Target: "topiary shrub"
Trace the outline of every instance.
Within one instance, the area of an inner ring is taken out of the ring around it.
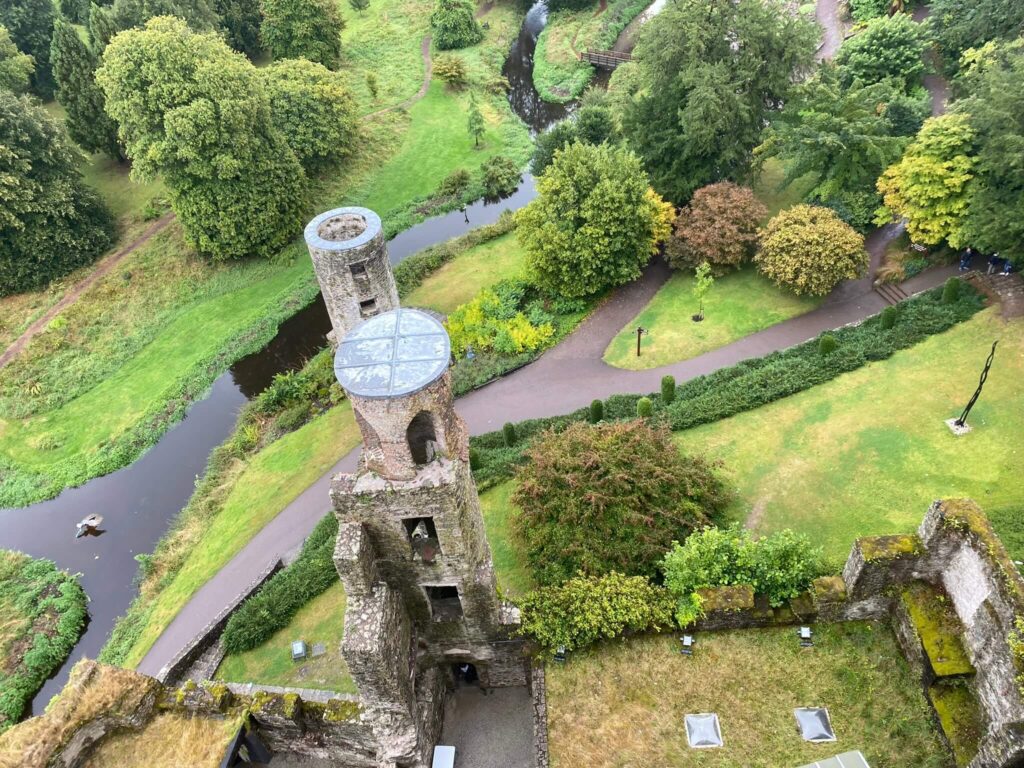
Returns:
[[[437,6],[431,16],[430,21],[433,33],[433,41],[438,50],[446,50],[462,48],[475,44],[483,39],[483,32],[475,17],[475,5],[469,0],[438,0]]]
[[[672,627],[674,600],[664,588],[653,585],[644,577],[628,577],[614,571],[603,576],[577,576],[558,586],[550,586],[531,591],[518,602],[522,617],[519,632],[531,638],[548,654],[552,655],[561,647],[569,651],[583,648],[603,639],[611,639],[629,631],[634,632],[657,631]]]
[[[956,277],[951,277],[945,282],[942,293],[942,302],[945,304],[954,304],[959,299],[960,291],[960,280]]]
[[[483,184],[486,198],[494,199],[504,197],[515,191],[521,181],[521,172],[515,161],[507,157],[498,155],[483,163],[481,167],[483,174]]]
[[[599,399],[594,399],[590,405],[589,410],[589,419],[590,423],[595,424],[603,420],[604,414],[604,406],[603,401]]]
[[[812,580],[822,573],[821,550],[813,546],[806,535],[784,530],[762,538],[754,538],[750,531],[736,523],[726,529],[706,528],[694,533],[682,544],[675,542],[662,563],[666,587],[676,600],[676,618],[681,627],[690,624],[702,615],[700,600],[695,593],[698,589],[735,585],[751,585],[756,595],[765,595],[771,605],[777,607],[808,589]]]
[[[879,326],[883,330],[891,330],[895,325],[897,317],[897,312],[895,306],[887,306],[880,315]]]
[[[673,376],[667,375],[661,379],[661,397],[663,404],[669,405],[675,399],[676,387],[676,382]]]
[[[617,571],[631,575],[654,575],[665,550],[692,529],[721,514],[730,496],[715,474],[714,466],[701,458],[681,456],[665,427],[655,427],[646,421],[598,424],[573,423],[560,432],[548,431],[539,436],[526,452],[527,461],[519,470],[512,502],[521,511],[512,518],[512,530],[521,543],[537,584],[555,585],[581,572],[595,576]]]
[[[653,408],[651,399],[647,397],[641,397],[637,402],[636,411],[637,417],[642,419],[650,417],[652,414]]]
[[[838,343],[835,337],[830,334],[824,334],[819,338],[818,348],[819,354],[824,357],[834,352],[838,348]]]
[[[505,446],[508,447],[515,445],[517,438],[515,424],[508,422],[502,426],[502,432]]]

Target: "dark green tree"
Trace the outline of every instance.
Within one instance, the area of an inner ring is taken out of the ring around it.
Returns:
[[[57,88],[57,99],[66,111],[65,126],[71,138],[88,152],[103,152],[117,160],[125,159],[117,138],[117,127],[104,110],[105,97],[95,81],[96,57],[87,47],[71,24],[59,17],[55,23],[51,52],[51,60]]]
[[[91,50],[98,56],[101,56],[110,40],[118,31],[112,8],[91,3],[88,23],[88,31]]]
[[[467,120],[467,126],[469,134],[474,138],[474,147],[479,147],[481,138],[485,135],[486,129],[486,124],[475,97],[475,95],[471,94]]]
[[[188,243],[200,253],[220,259],[253,255],[270,256],[293,237],[306,215],[306,178],[301,166],[273,120],[270,101],[258,72],[244,56],[231,50],[219,35],[194,33],[180,18],[160,17],[148,21],[144,29],[121,32],[109,43],[96,79],[105,93],[107,111],[119,125],[120,136],[134,165],[133,173],[146,179],[159,174],[168,188],[173,209],[182,223]]]
[[[788,13],[781,13],[776,3],[765,0],[677,0],[644,26],[636,49],[637,77],[644,87],[624,106],[623,127],[626,138],[643,159],[656,191],[677,204],[684,204],[695,189],[723,178],[738,178],[749,172],[753,149],[760,143],[762,129],[771,114],[783,104],[797,73],[811,64],[818,33],[810,23]]]
[[[578,140],[575,123],[571,120],[563,120],[536,137],[534,150],[530,164],[530,171],[534,176],[538,176],[544,172],[553,160],[556,151],[560,150]]]
[[[475,17],[475,4],[470,0],[439,0],[430,20],[434,45],[440,50],[458,49],[472,45],[483,39],[483,32]]]
[[[290,58],[304,58],[334,69],[340,64],[341,42],[340,37],[344,24],[335,0],[260,0],[263,19],[260,29],[262,43],[275,59]]]
[[[221,20],[221,25],[230,46],[253,59],[261,50],[259,34],[262,17],[260,13],[259,0],[214,0],[214,7]]]
[[[370,2],[369,0],[349,0],[350,7],[357,12],[361,13],[369,8]]]
[[[3,0],[0,4],[0,25],[5,26],[18,49],[33,57],[34,70],[30,82],[30,89],[44,101],[52,98],[55,88],[50,61],[50,46],[55,16],[52,0]]]
[[[93,190],[83,183],[77,168],[81,158],[56,121],[28,96],[16,96],[8,90],[0,89],[0,201],[0,296],[36,288],[96,259],[113,241],[113,219]]]
[[[16,94],[24,92],[29,86],[34,68],[32,57],[19,50],[5,27],[0,26],[0,87],[11,91]]]
[[[83,24],[87,22],[89,11],[89,0],[59,0],[58,5],[61,14],[70,21],[76,24]]]
[[[907,89],[919,84],[924,71],[923,55],[926,43],[926,35],[921,25],[913,21],[910,16],[901,13],[875,19],[869,22],[865,30],[844,42],[836,57],[844,84],[849,85],[856,80],[868,85],[888,80],[901,82]]]
[[[991,40],[1011,40],[1019,36],[1024,28],[1024,4],[1017,0],[931,0],[930,22],[940,49],[947,64],[955,64],[963,52],[969,48],[976,48]]]
[[[615,134],[615,124],[611,108],[605,104],[582,105],[576,116],[576,130],[579,140],[589,144],[597,145],[613,139]]]
[[[211,0],[114,0],[111,10],[117,30],[141,26],[148,20],[157,16],[173,16],[183,19],[196,31],[212,31],[220,28],[220,19]]]

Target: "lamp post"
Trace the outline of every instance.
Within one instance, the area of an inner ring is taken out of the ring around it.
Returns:
[[[636,329],[637,337],[637,349],[636,353],[637,357],[641,357],[641,340],[642,336],[647,334],[648,330],[642,327],[638,326]]]

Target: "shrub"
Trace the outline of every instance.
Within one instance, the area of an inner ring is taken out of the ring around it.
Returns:
[[[333,562],[333,555],[338,523],[334,514],[327,514],[317,525],[304,544],[299,557],[290,565],[272,577],[253,595],[246,600],[231,616],[222,635],[223,646],[229,654],[247,651],[257,647],[267,640],[277,631],[287,626],[299,609],[337,582],[339,578]]]
[[[651,399],[647,397],[642,397],[637,401],[636,412],[637,417],[642,419],[651,417],[653,408]]]
[[[295,430],[302,426],[308,420],[310,413],[309,403],[303,402],[292,406],[282,411],[278,416],[276,422],[278,429],[283,432],[290,432]]]
[[[483,39],[483,31],[474,17],[476,6],[469,0],[439,0],[430,20],[433,33],[433,41],[438,50],[458,49],[473,45]]]
[[[836,350],[838,343],[835,337],[830,334],[824,334],[819,338],[818,349],[819,353],[822,357],[827,356]]]
[[[953,304],[958,300],[960,291],[960,280],[956,277],[951,277],[944,283],[942,294],[942,302],[948,305]]]
[[[688,205],[681,210],[675,221],[674,234],[666,243],[666,257],[673,268],[693,268],[705,262],[721,269],[738,267],[752,256],[757,246],[758,227],[767,215],[767,208],[757,199],[752,190],[724,180],[697,190]]]
[[[262,15],[260,38],[265,48],[270,51],[274,59],[304,59],[321,64],[333,70],[340,64],[341,50],[341,33],[345,25],[336,0],[260,0],[260,11]]]
[[[761,247],[754,260],[761,272],[777,284],[791,288],[796,294],[826,295],[841,281],[858,277],[868,265],[868,256],[864,246],[864,238],[838,217],[834,211],[820,206],[797,205],[778,214],[760,231]]]
[[[672,375],[665,375],[661,380],[661,399],[663,404],[667,405],[672,403],[675,398],[676,390],[676,381]]]
[[[437,190],[437,196],[446,197],[458,197],[467,189],[472,179],[468,170],[460,168],[455,170],[442,181]]]
[[[599,399],[596,399],[591,402],[589,409],[589,419],[590,423],[595,424],[603,420],[604,412],[604,406],[603,401]]]
[[[483,183],[486,197],[493,199],[504,197],[515,191],[521,181],[521,173],[515,161],[507,157],[499,155],[488,159],[481,167],[483,174]]]
[[[505,446],[510,447],[516,444],[517,441],[516,428],[514,424],[510,422],[506,422],[502,428],[502,433]]]
[[[720,514],[730,497],[709,463],[700,458],[682,456],[672,442],[668,430],[639,420],[620,423],[572,424],[564,430],[544,433],[526,451],[528,461],[520,468],[512,501],[520,511],[512,519],[512,529],[521,542],[537,584],[557,584],[579,572],[596,575],[617,571],[632,575],[654,575],[658,561],[674,539]]]
[[[479,468],[481,464],[481,461],[479,451],[472,449],[469,452],[469,461],[471,470],[475,470]]]
[[[439,56],[433,66],[433,74],[447,84],[450,88],[457,89],[462,87],[466,84],[468,76],[467,66],[461,57],[452,55]]]
[[[849,0],[850,14],[855,21],[862,22],[881,17],[886,15],[889,9],[891,0]]]
[[[523,617],[519,631],[534,640],[548,654],[554,654],[560,646],[570,651],[584,648],[602,639],[611,639],[627,632],[658,631],[672,626],[673,600],[665,589],[652,585],[645,577],[627,577],[615,571],[604,576],[577,576],[558,586],[544,587],[530,592],[518,602]]]
[[[864,31],[844,42],[835,58],[846,85],[856,81],[869,85],[891,78],[901,80],[908,88],[919,81],[924,71],[923,55],[927,38],[922,27],[907,14],[898,13],[891,17],[885,16],[869,21]]]
[[[530,163],[530,171],[535,177],[543,173],[554,159],[555,152],[563,149],[578,139],[575,123],[571,120],[563,120],[545,132],[540,134],[536,137],[534,151]]]
[[[803,592],[822,571],[820,549],[813,547],[808,536],[786,530],[758,539],[737,523],[726,529],[707,528],[691,534],[684,544],[675,543],[663,559],[665,586],[676,600],[676,618],[681,627],[693,623],[701,614],[700,602],[695,592],[701,588],[748,584],[753,587],[755,594],[765,595],[772,606],[779,606]]]
[[[897,312],[895,306],[887,306],[880,315],[879,320],[879,327],[883,330],[889,330],[893,328],[896,322],[897,316]]]
[[[461,357],[471,346],[474,351],[494,351],[504,354],[517,354],[542,348],[554,337],[554,329],[549,318],[534,317],[540,322],[534,324],[520,308],[520,301],[522,294],[510,296],[499,293],[503,287],[515,283],[511,281],[502,281],[493,287],[481,290],[473,300],[458,307],[450,313],[444,324],[450,336],[452,349],[456,357]]]

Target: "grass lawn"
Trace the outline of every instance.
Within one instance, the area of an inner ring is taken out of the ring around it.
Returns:
[[[717,278],[705,301],[705,320],[696,324],[690,317],[699,309],[692,296],[693,274],[689,270],[676,272],[641,312],[618,333],[605,352],[604,360],[612,366],[631,369],[648,369],[694,357],[777,323],[813,309],[821,302],[820,298],[799,296],[775,286],[752,267]],[[637,324],[650,331],[643,341],[642,357],[636,358],[635,350]]]
[[[282,510],[359,442],[358,431],[349,405],[345,402],[299,429],[281,438],[253,457],[244,471],[239,475],[221,509],[170,584],[161,590],[148,609],[145,625],[125,660],[125,666],[136,666],[158,637],[197,590],[218,571]]]
[[[512,542],[510,527],[510,519],[513,509],[509,498],[514,488],[513,482],[509,481],[493,487],[480,494],[480,500],[488,541],[490,545],[499,587],[504,595],[517,596],[524,594],[534,587],[534,583],[528,567],[521,552]]]
[[[756,508],[759,530],[767,532],[789,527],[809,533],[836,567],[844,561],[855,537],[915,531],[931,501],[946,497],[972,497],[990,517],[1015,559],[1024,559],[1024,486],[1018,481],[1024,447],[1024,322],[1005,323],[990,309],[885,361],[872,363],[825,384],[758,409],[677,434],[679,447],[723,460],[727,476],[739,493],[731,516],[742,521]],[[968,420],[974,431],[956,439],[942,421],[957,416],[977,386],[979,373],[994,339],[1001,340],[985,389]]]
[[[216,672],[216,679],[241,683],[256,682],[261,684],[319,689],[345,693],[358,693],[341,653],[341,641],[343,637],[346,597],[342,586],[339,582],[301,608],[289,625],[276,633],[261,646],[250,651],[226,657]],[[316,643],[325,643],[327,653],[315,659],[310,658],[302,662],[291,661],[290,644],[297,639],[304,640],[310,648]]]
[[[468,249],[425,279],[422,284],[403,299],[403,305],[426,307],[446,315],[460,305],[469,301],[483,288],[504,279],[521,277],[525,268],[525,253],[520,246],[513,231]]]
[[[195,768],[218,768],[228,747],[242,723],[239,717],[222,718],[191,716],[176,712],[161,712],[139,730],[126,729],[102,739],[84,764],[84,768],[103,768],[108,765],[123,768],[175,768],[183,764]]]
[[[636,638],[606,644],[589,653],[573,655],[565,665],[549,665],[546,677],[551,768],[623,768],[771,768],[794,767],[850,750],[861,750],[874,768],[947,768],[953,764],[938,735],[918,679],[904,660],[888,625],[859,622],[816,626],[814,649],[800,649],[791,627],[700,634],[693,657],[680,656],[675,635]],[[803,743],[796,731],[793,708],[819,705],[828,709],[839,742],[830,744]],[[715,712],[720,718],[724,747],[698,750],[688,748],[684,725],[685,714]]]

